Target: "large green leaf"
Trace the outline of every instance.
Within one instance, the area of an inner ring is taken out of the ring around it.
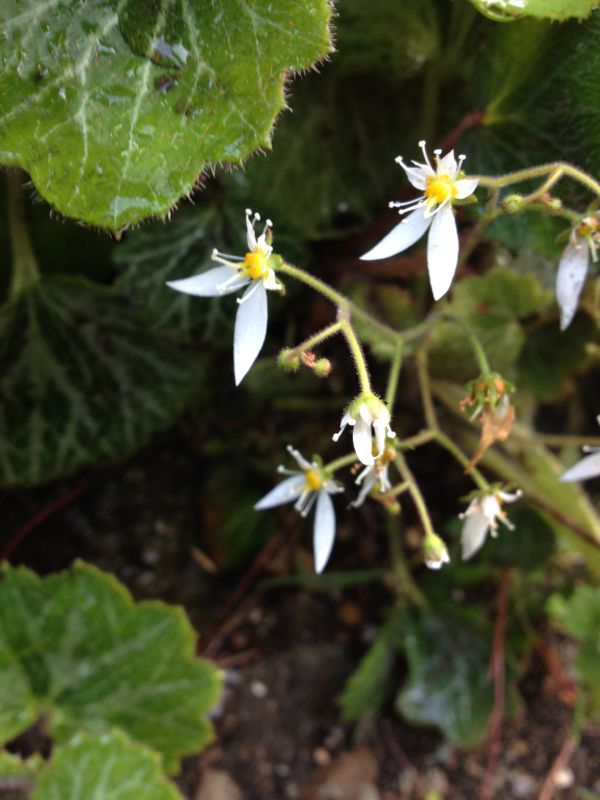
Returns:
[[[183,611],[154,601],[135,604],[126,589],[112,577],[80,562],[70,571],[42,579],[24,568],[5,570],[0,586],[0,740],[7,741],[43,716],[47,720],[52,736],[63,742],[81,728],[98,734],[116,726],[162,753],[168,771],[175,770],[182,755],[199,750],[212,738],[211,726],[204,717],[219,697],[219,673],[207,662],[194,658],[195,635]]]
[[[165,0],[96,0],[82,4],[79,0],[5,0],[0,8],[0,161],[27,169],[40,193],[62,213],[115,231],[151,215],[165,214],[181,196],[192,190],[202,169],[210,162],[236,163],[260,146],[269,146],[273,121],[284,105],[283,85],[286,71],[304,69],[328,53],[330,8],[327,0]]]
[[[488,676],[490,642],[488,637],[470,627],[467,623],[453,616],[427,612],[412,620],[404,641],[409,668],[409,679],[399,694],[396,703],[399,712],[411,722],[434,725],[440,728],[450,742],[467,747],[474,746],[485,738],[493,701],[493,688]]]
[[[48,765],[40,774],[39,781],[31,796],[33,800],[105,800],[181,800],[181,795],[161,772],[160,759],[151,750],[130,741],[120,733],[114,731],[100,736],[78,735],[66,744],[56,748]]]
[[[217,299],[200,301],[191,295],[175,291],[167,286],[167,282],[199,273],[216,266],[211,259],[211,249],[221,244],[223,223],[215,208],[209,207],[197,211],[188,209],[178,213],[168,225],[158,223],[130,233],[124,242],[116,245],[114,259],[123,272],[117,284],[117,289],[128,296],[147,318],[152,328],[207,338],[216,331],[222,331],[224,323],[232,318],[233,313],[224,314],[222,302]]]
[[[153,433],[171,424],[189,399],[199,379],[198,357],[184,351],[171,339],[151,332],[126,304],[109,291],[82,280],[58,278],[43,281],[26,290],[0,311],[0,485],[9,486],[34,484],[75,471],[83,466],[121,457],[144,444]]]

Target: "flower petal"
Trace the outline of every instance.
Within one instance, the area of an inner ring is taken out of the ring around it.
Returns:
[[[377,245],[359,258],[363,260],[376,260],[392,256],[405,250],[417,241],[424,233],[432,221],[425,218],[424,208],[419,208],[410,214],[390,231]]]
[[[266,335],[268,310],[266,290],[261,280],[258,284],[254,282],[249,286],[241,299],[236,317],[234,332],[234,370],[235,382],[238,386],[255,361],[263,345]]]
[[[179,280],[167,282],[167,286],[181,292],[197,296],[206,297],[211,297],[224,295],[237,291],[241,288],[238,281],[232,282],[232,288],[226,287],[220,291],[218,287],[235,277],[237,271],[233,267],[223,266],[214,268],[194,276]]]
[[[254,510],[264,510],[289,502],[295,501],[301,494],[305,485],[305,479],[303,474],[296,474],[278,484],[260,500],[254,506]]]
[[[434,299],[439,300],[449,289],[456,270],[459,244],[456,224],[451,206],[448,204],[441,207],[434,217],[428,237],[427,260],[430,283]]]
[[[362,464],[369,465],[374,463],[374,459],[372,451],[372,441],[371,426],[361,417],[357,418],[353,431],[353,442],[355,451]]]
[[[457,193],[455,198],[459,199],[464,199],[472,194],[478,186],[478,179],[471,179],[467,178],[465,179],[461,179],[455,182],[454,185]]]
[[[561,320],[560,324],[561,330],[565,330],[570,324],[576,312],[578,302],[588,269],[589,259],[589,249],[587,243],[578,237],[576,242],[569,242],[563,253],[559,263],[556,279],[556,292],[557,300],[561,310]]]
[[[333,502],[327,492],[323,489],[318,492],[313,532],[313,546],[315,569],[316,573],[321,573],[325,567],[330,556],[333,547],[335,536],[335,512]]]
[[[595,477],[600,476],[600,449],[595,452],[586,456],[563,474],[560,478],[560,482],[568,482],[586,480]]]
[[[451,179],[455,177],[457,170],[457,162],[454,154],[454,150],[451,150],[439,160],[437,172],[438,175],[448,175]]]
[[[466,516],[461,534],[462,560],[468,560],[480,549],[485,541],[489,526],[487,519],[481,513],[475,512]]]
[[[430,175],[429,173],[433,174],[433,170],[427,170],[421,166],[413,167],[408,167],[399,156],[396,160],[398,164],[402,167],[405,172],[408,179],[412,186],[422,191],[426,188],[427,180]]]

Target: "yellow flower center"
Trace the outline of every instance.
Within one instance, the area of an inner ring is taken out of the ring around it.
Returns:
[[[312,491],[316,491],[322,487],[323,481],[321,474],[315,470],[310,469],[305,471],[305,482],[308,489]]]
[[[448,175],[437,175],[427,179],[425,191],[425,195],[430,205],[441,204],[447,200],[456,197],[457,191],[453,181]]]
[[[594,217],[590,217],[583,220],[581,224],[576,230],[576,232],[579,236],[584,237],[588,236],[594,233],[599,226],[600,228],[600,224]]]
[[[243,272],[249,276],[253,280],[261,279],[265,274],[267,269],[266,264],[268,257],[259,249],[246,253],[242,265]]]

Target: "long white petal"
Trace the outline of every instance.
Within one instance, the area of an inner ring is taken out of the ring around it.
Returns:
[[[234,373],[236,386],[240,383],[255,361],[263,345],[266,335],[268,311],[266,290],[262,282],[257,285],[253,282],[244,293],[237,312],[234,333]]]
[[[424,233],[431,223],[431,219],[426,219],[424,209],[419,208],[394,227],[377,245],[359,258],[363,260],[375,260],[389,257],[405,250],[417,241]]]
[[[485,540],[489,526],[488,522],[482,513],[474,513],[466,516],[461,534],[462,560],[469,560],[481,547]]]
[[[223,266],[211,269],[203,273],[183,279],[167,282],[168,286],[178,291],[197,296],[208,297],[220,296],[232,292],[237,291],[241,288],[237,281],[233,284],[234,288],[225,287],[224,291],[220,291],[218,287],[223,285],[227,281],[234,277],[236,272],[232,267]]]
[[[313,532],[313,546],[315,569],[316,573],[321,573],[325,567],[330,556],[332,550],[335,537],[335,512],[333,503],[329,495],[325,490],[321,489],[318,493],[317,499]]]
[[[580,481],[589,479],[595,477],[600,476],[600,450],[599,450],[587,456],[586,456],[578,462],[561,476],[560,481],[565,482]]]
[[[576,243],[569,242],[563,253],[559,263],[556,279],[556,292],[557,300],[561,310],[561,330],[565,330],[570,324],[576,312],[579,298],[587,273],[589,261],[589,249],[587,243],[583,240],[578,238]]]
[[[293,502],[299,497],[303,490],[305,485],[304,474],[297,474],[283,481],[276,486],[254,505],[255,510],[264,510],[289,502]]]
[[[449,289],[457,267],[459,243],[457,229],[451,205],[447,204],[441,208],[434,217],[428,237],[427,260],[430,283],[434,299],[439,300]]]
[[[478,183],[478,179],[470,179],[461,179],[455,182],[454,187],[456,188],[457,194],[456,195],[457,199],[463,199],[469,196],[474,192],[477,187]]]
[[[372,439],[371,426],[367,423],[359,415],[353,430],[353,442],[355,451],[362,464],[369,465],[374,463],[374,459],[372,451]]]

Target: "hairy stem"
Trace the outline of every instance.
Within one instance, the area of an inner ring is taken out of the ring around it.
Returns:
[[[559,172],[559,179],[567,176],[580,183],[600,197],[600,183],[584,171],[567,162],[558,161],[533,167],[526,168],[495,177],[491,176],[478,175],[468,176],[478,180],[480,186],[501,189],[514,184]]]
[[[388,382],[386,390],[385,401],[388,409],[391,415],[396,395],[402,362],[403,349],[403,345],[402,341],[398,341],[396,347],[388,378]]]
[[[8,206],[9,227],[13,261],[13,270],[10,291],[10,298],[15,299],[23,290],[39,281],[40,275],[33,249],[26,220],[25,197],[22,180],[23,176],[19,170],[9,170],[7,174]]]

